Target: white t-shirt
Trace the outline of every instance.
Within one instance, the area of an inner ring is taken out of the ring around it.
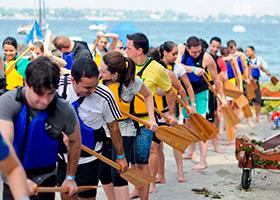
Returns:
[[[186,70],[185,69],[181,64],[177,63],[175,63],[173,71],[175,75],[176,75],[178,79],[184,75],[185,73],[186,75]]]
[[[96,130],[102,127],[103,123],[109,123],[115,120],[121,116],[120,112],[116,103],[113,93],[109,89],[109,88],[99,83],[98,84],[94,93],[84,99],[84,100],[78,108],[78,112],[80,117],[84,124],[93,129]],[[70,75],[67,78],[67,88],[66,92],[67,96],[66,99],[71,103],[79,99],[74,90],[72,82],[70,80]],[[62,95],[64,88],[64,75],[60,80],[59,86],[57,91],[59,95]],[[93,156],[92,157],[80,158],[79,160],[79,164],[87,163],[98,158]],[[94,151],[100,152],[102,147],[102,142],[97,142]],[[64,159],[67,160],[67,155]]]
[[[267,62],[266,62],[259,56],[255,56],[255,58],[253,59],[249,59],[252,63],[258,67],[260,65],[262,65],[263,68],[267,69],[268,65]],[[260,72],[260,78],[261,78],[265,77],[263,76],[266,75],[261,69]]]

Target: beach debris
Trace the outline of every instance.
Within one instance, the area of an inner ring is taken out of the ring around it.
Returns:
[[[199,189],[195,188],[194,187],[191,191],[195,192],[197,194],[202,194],[206,197],[212,198],[215,199],[221,199],[222,195],[223,196],[222,194],[218,194],[210,191],[206,188]],[[220,193],[219,191],[218,193]]]

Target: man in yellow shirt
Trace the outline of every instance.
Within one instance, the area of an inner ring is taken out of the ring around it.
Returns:
[[[136,33],[131,35],[127,35],[128,40],[126,46],[126,52],[128,56],[132,58],[136,65],[136,75],[140,77],[148,88],[149,88],[154,96],[156,93],[158,86],[165,92],[169,109],[171,119],[170,124],[171,126],[176,124],[175,109],[175,94],[172,89],[172,85],[169,78],[165,68],[155,61],[150,58],[146,56],[149,46],[149,42],[147,37],[142,33]],[[140,130],[137,134],[136,138],[135,153],[135,160],[136,168],[137,168],[148,173],[150,172],[148,162],[149,158],[150,148],[153,136],[153,132],[145,127],[140,125]],[[146,121],[148,121],[148,113],[145,104],[137,98],[135,98],[134,109],[135,115],[141,118]],[[131,197],[140,196],[141,199],[148,199],[149,191],[149,187],[148,185],[138,189],[134,190],[131,195]]]

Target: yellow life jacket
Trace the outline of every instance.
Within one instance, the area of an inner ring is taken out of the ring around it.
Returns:
[[[116,82],[112,84],[107,87],[113,92],[115,99],[116,102],[120,110],[124,111],[128,113],[130,112],[130,103],[128,103],[124,101],[120,98],[119,91],[120,83],[118,82]],[[127,116],[123,115],[121,115],[123,116],[117,119],[118,120],[124,120],[128,118]],[[104,84],[103,80],[101,78],[100,83]]]
[[[94,57],[94,61],[98,67],[100,67],[100,63],[102,58],[101,57],[95,50]]]
[[[7,67],[5,67],[5,73],[7,86],[6,87],[7,90],[12,90],[19,86],[23,86],[23,76],[19,74],[15,66],[13,66],[9,71],[9,66],[15,61],[13,60],[8,63]]]

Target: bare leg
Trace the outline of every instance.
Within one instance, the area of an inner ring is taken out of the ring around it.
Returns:
[[[196,159],[196,157],[195,144],[190,144],[188,148],[188,152],[182,155],[182,158],[185,159]],[[191,126],[190,119],[185,119],[185,124],[191,131],[196,132],[194,128]]]
[[[184,176],[183,169],[182,154],[182,153],[173,148],[173,152],[175,159],[177,167],[178,173],[178,182],[185,182],[187,181],[185,177]]]
[[[113,183],[111,183],[109,184],[104,185],[104,183],[102,186],[108,200],[115,200],[116,198],[114,191]]]
[[[219,148],[218,144],[217,139],[218,141],[218,134],[212,138],[212,142],[214,147],[214,151],[218,153],[225,153]],[[218,107],[217,111],[214,111],[214,121],[213,125],[217,128],[219,128],[219,122],[220,124],[218,113],[219,108],[219,104],[218,103]]]
[[[255,126],[252,121],[251,118],[246,118],[248,119],[248,123],[250,127],[255,127]]]
[[[255,105],[256,113],[256,122],[259,123],[264,123],[259,119],[261,107],[261,104],[256,102],[253,104]]]
[[[156,177],[157,170],[158,164],[158,152],[159,144],[153,141],[152,142],[150,149],[150,155],[149,162],[150,172],[151,176]],[[157,191],[155,184],[155,182],[154,182],[150,184],[150,193],[156,193]]]
[[[199,142],[200,149],[201,155],[199,164],[193,167],[192,169],[195,170],[202,170],[206,168],[207,168],[206,156],[207,154],[207,145],[208,141],[205,143],[201,141],[202,142]]]
[[[212,138],[213,147],[214,145],[214,150],[215,152],[223,154],[224,152],[219,148],[217,140],[217,135]]]
[[[140,199],[143,200],[148,200],[149,194],[149,184],[140,188],[139,189],[140,195]],[[136,168],[145,172],[149,174],[150,174],[150,172],[149,165],[141,164],[136,164]]]
[[[158,150],[158,165],[157,172],[158,174],[156,183],[166,183],[165,174],[165,168],[164,163],[165,165],[165,159],[163,149],[163,143],[162,141],[159,145]]]
[[[126,186],[114,187],[114,189],[116,197],[117,200],[128,200],[130,199],[129,192],[129,188],[127,184]]]

